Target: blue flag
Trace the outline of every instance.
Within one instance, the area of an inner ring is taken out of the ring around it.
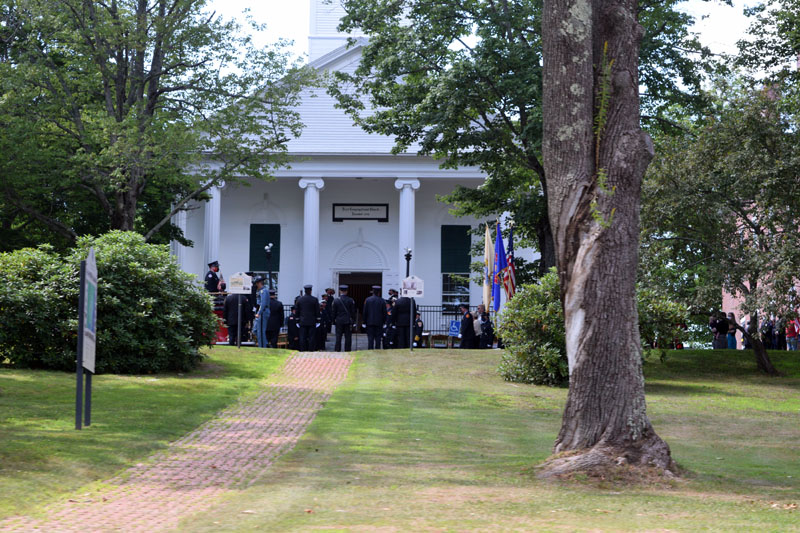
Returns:
[[[495,312],[499,311],[500,305],[500,296],[502,288],[504,274],[507,267],[507,260],[502,239],[500,223],[498,221],[497,226],[497,233],[495,245],[495,255],[494,276],[492,289],[494,304],[494,308]]]

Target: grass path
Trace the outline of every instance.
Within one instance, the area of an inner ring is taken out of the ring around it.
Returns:
[[[750,354],[732,352],[671,352],[666,363],[652,362],[646,365],[648,408],[657,431],[667,439],[678,462],[690,472],[688,479],[670,486],[620,488],[611,480],[564,485],[542,482],[534,477],[531,467],[548,456],[558,428],[567,390],[503,383],[496,374],[496,351],[422,350],[410,355],[400,352],[362,352],[344,382],[300,442],[251,487],[229,495],[221,505],[180,522],[184,531],[619,531],[800,531],[800,388],[800,367],[797,354],[774,354],[774,362],[789,375],[778,380],[757,375]]]
[[[351,360],[339,354],[296,354],[258,395],[224,411],[186,436],[171,444],[168,449],[147,461],[138,464],[89,493],[45,509],[46,518],[16,517],[0,523],[0,530],[83,531],[155,531],[173,528],[183,516],[209,507],[215,499],[234,487],[245,487],[257,479],[277,457],[295,444],[333,389],[345,376]]]

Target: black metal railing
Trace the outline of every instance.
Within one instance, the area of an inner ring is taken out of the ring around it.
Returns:
[[[434,335],[447,335],[449,331],[451,321],[456,321],[460,326],[461,314],[457,312],[455,313],[446,308],[442,305],[418,305],[417,309],[423,322],[425,332],[429,332]],[[291,314],[291,305],[284,304],[284,314],[286,318]],[[476,305],[469,308],[474,312],[478,309]],[[494,322],[494,312],[492,310],[489,314]]]

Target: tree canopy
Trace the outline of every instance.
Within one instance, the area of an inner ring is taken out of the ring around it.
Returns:
[[[104,232],[109,229],[136,230],[153,240],[184,239],[169,217],[193,199],[203,199],[207,189],[224,181],[268,177],[272,169],[287,163],[285,142],[300,133],[302,125],[295,110],[301,87],[312,79],[310,69],[292,66],[281,42],[259,50],[237,24],[208,11],[206,0],[15,0],[4,4],[0,58],[0,169],[2,177],[0,224],[11,233],[14,246],[30,240],[71,244],[79,234]],[[42,233],[56,234],[59,238],[41,239]]]
[[[773,83],[765,88],[742,82],[724,82],[716,88],[713,110],[682,136],[659,138],[658,156],[651,167],[643,189],[643,241],[646,261],[652,255],[686,268],[703,265],[704,285],[717,291],[721,288],[744,300],[739,311],[754,317],[760,314],[789,316],[800,304],[795,286],[800,266],[800,191],[797,186],[800,173],[800,153],[796,150],[800,140],[800,116],[790,100],[782,98],[782,86]],[[707,293],[679,285],[696,309],[708,305]],[[686,277],[682,280],[693,287],[696,278]],[[769,360],[758,364],[765,371]]]
[[[487,172],[488,180],[478,189],[459,188],[446,199],[455,204],[457,213],[487,216],[508,212],[514,215],[518,235],[536,244],[542,255],[540,273],[555,264],[555,253],[546,210],[546,178],[541,159],[542,129],[542,0],[435,2],[416,0],[342,0],[347,15],[342,19],[341,30],[360,30],[370,38],[356,73],[336,73],[338,82],[332,91],[342,105],[366,131],[394,136],[398,150],[413,149],[441,159],[444,167],[476,166]],[[705,104],[699,88],[708,53],[688,30],[693,18],[678,9],[679,0],[659,1],[641,1],[637,12],[645,31],[640,54],[643,109],[646,121],[656,128],[670,123],[665,112],[674,102],[699,111]]]

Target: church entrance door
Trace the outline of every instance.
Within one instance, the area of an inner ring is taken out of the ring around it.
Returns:
[[[340,272],[338,278],[340,284],[345,284],[349,286],[348,294],[354,299],[356,307],[357,321],[357,331],[362,332],[363,319],[362,315],[364,302],[371,293],[371,287],[374,285],[382,285],[382,272]]]

